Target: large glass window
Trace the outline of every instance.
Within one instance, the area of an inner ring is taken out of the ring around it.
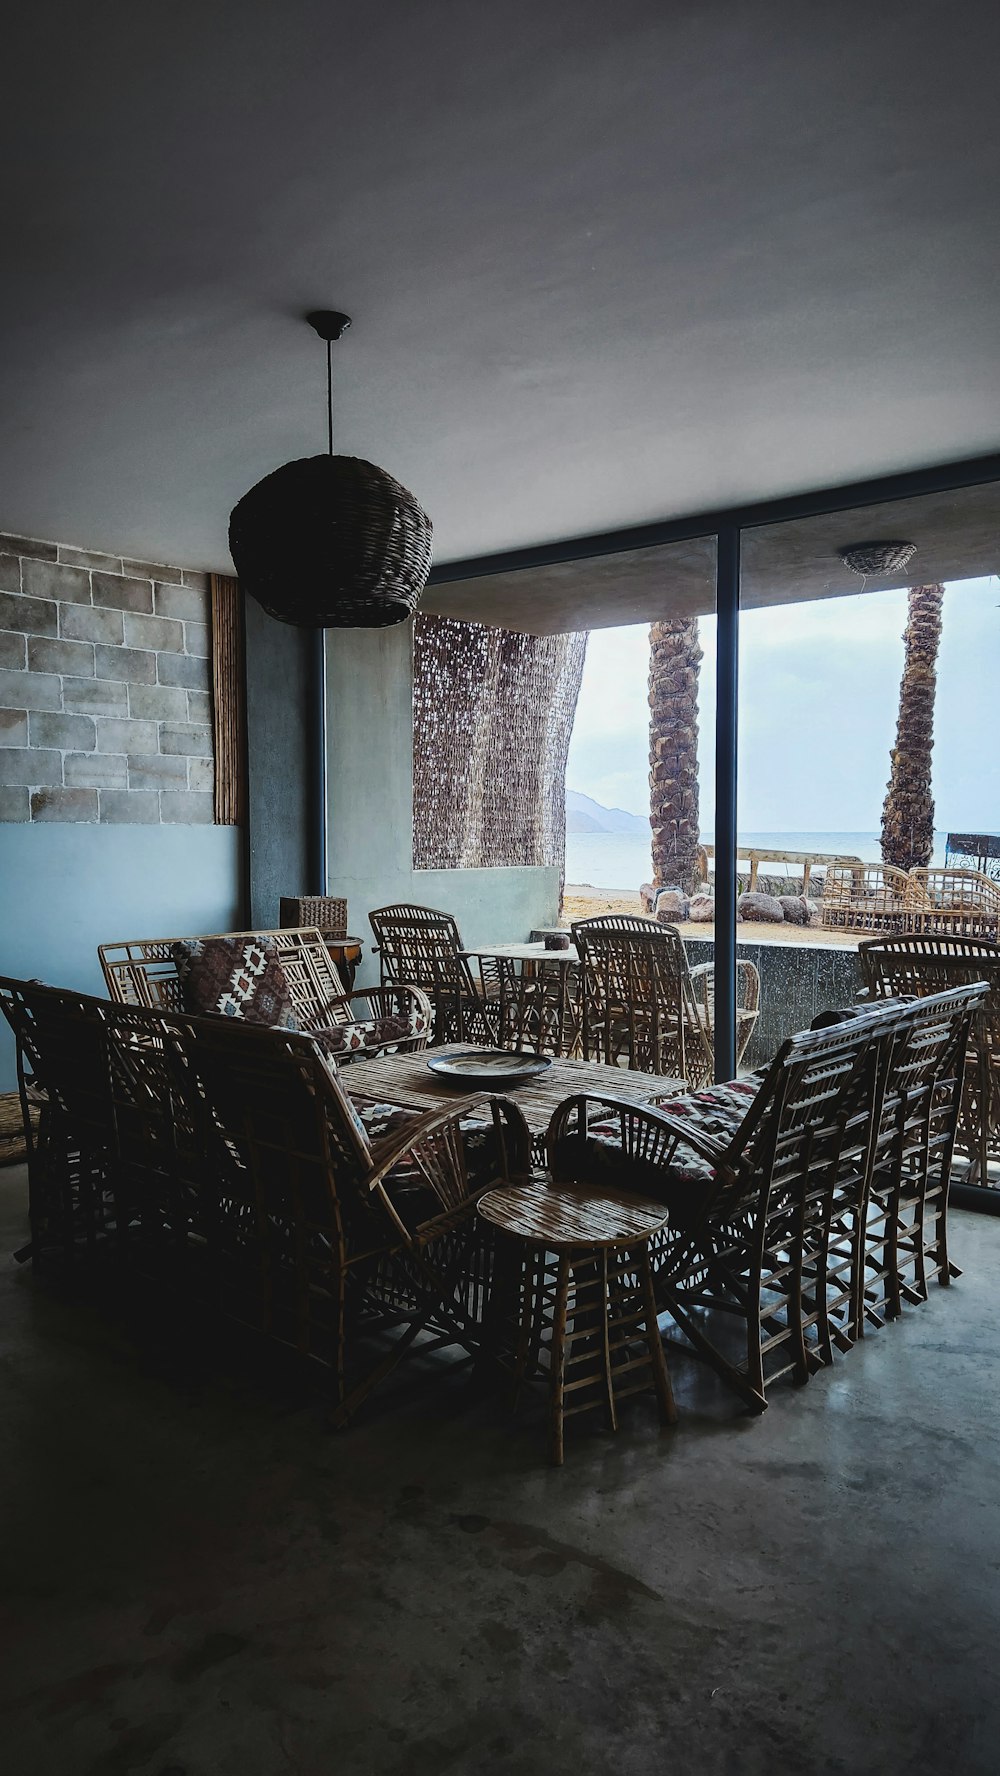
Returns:
[[[1000,844],[1000,771],[989,733],[999,641],[1000,504],[995,487],[986,486],[753,529],[744,534],[740,652],[738,833],[741,853],[740,946],[761,969],[762,1012],[750,1058],[763,1063],[787,1034],[806,1026],[819,1011],[851,1001],[862,985],[857,946],[867,938],[914,930],[989,934],[995,922],[986,855]]]

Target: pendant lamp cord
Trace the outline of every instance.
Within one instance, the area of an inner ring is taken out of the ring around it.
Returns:
[[[333,419],[332,396],[332,341],[328,337],[326,341],[327,359],[327,405],[328,427],[328,454],[333,457]]]

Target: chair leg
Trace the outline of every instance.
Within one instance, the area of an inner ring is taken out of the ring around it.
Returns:
[[[617,1432],[618,1424],[611,1367],[610,1334],[610,1323],[612,1308],[607,1247],[601,1247],[595,1255],[599,1303],[600,1324],[598,1330],[600,1343],[602,1384],[605,1402],[605,1412],[609,1430]]]
[[[537,1366],[541,1330],[540,1321],[543,1310],[543,1295],[545,1283],[544,1255],[529,1248],[524,1251],[520,1281],[521,1297],[515,1360],[515,1369],[510,1401],[511,1413],[516,1412],[525,1376]]]
[[[673,1393],[662,1339],[659,1330],[648,1243],[643,1245],[636,1261],[644,1307],[646,1332],[654,1383],[662,1424],[676,1424],[678,1413]]]
[[[568,1255],[564,1253],[559,1256],[556,1287],[550,1359],[551,1363],[550,1396],[550,1460],[553,1465],[562,1465],[564,1458],[564,1416],[565,1344],[569,1286],[570,1264]]]

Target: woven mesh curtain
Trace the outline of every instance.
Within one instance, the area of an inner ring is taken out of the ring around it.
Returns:
[[[420,614],[414,624],[414,783],[413,862],[416,869],[530,866],[565,867],[565,778],[567,757],[586,650],[586,634],[535,636]]]

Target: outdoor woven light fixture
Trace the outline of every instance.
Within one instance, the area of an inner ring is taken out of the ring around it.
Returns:
[[[431,521],[412,494],[380,468],[360,458],[333,454],[332,387],[332,344],[352,325],[349,316],[333,311],[312,311],[305,317],[327,346],[328,453],[287,462],[252,487],[232,509],[229,531],[230,550],[241,586],[275,619],[303,628],[380,628],[403,622],[413,614],[427,581],[431,560]]]
[[[839,550],[840,557],[850,569],[862,577],[882,576],[901,571],[908,565],[916,551],[916,546],[908,541],[892,540],[888,541],[872,541],[848,546]]]

